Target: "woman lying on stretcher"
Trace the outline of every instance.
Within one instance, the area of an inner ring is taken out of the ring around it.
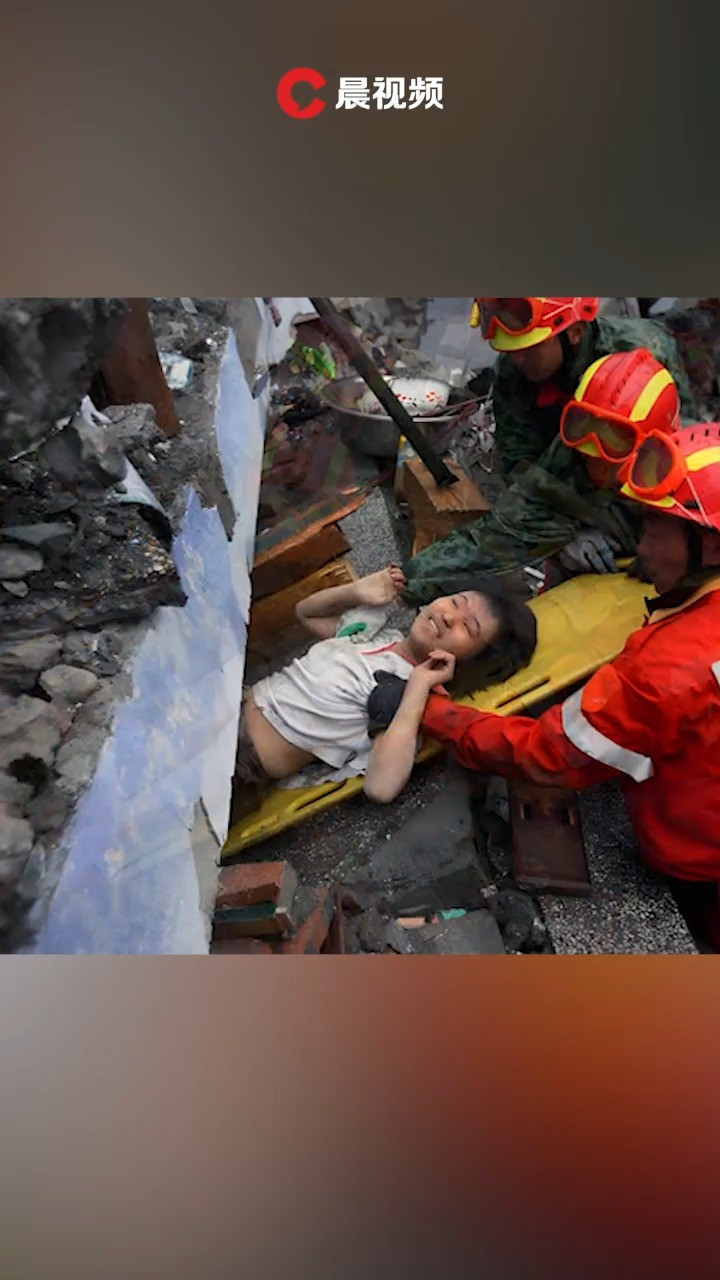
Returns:
[[[373,745],[367,703],[379,672],[406,678],[438,648],[459,662],[481,658],[503,664],[501,679],[528,663],[536,647],[536,622],[528,606],[509,595],[498,580],[458,581],[456,593],[435,600],[418,613],[407,635],[387,627],[390,608],[401,601],[405,580],[402,570],[392,566],[349,585],[317,592],[297,606],[297,617],[319,642],[283,670],[260,681],[246,693],[242,712],[236,769],[236,799],[233,822],[258,807],[265,793],[279,781],[291,779],[301,785],[362,775],[381,743]],[[374,783],[365,787],[370,797],[382,800],[394,798],[378,791]],[[317,765],[313,778],[297,776],[311,764]],[[450,677],[444,666],[433,683]]]

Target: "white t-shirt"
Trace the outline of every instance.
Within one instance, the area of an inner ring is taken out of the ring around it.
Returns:
[[[363,774],[366,770],[372,742],[368,734],[367,700],[375,684],[374,671],[384,670],[408,679],[413,664],[393,650],[392,646],[403,638],[401,633],[387,626],[387,609],[356,608],[342,616],[335,638],[316,642],[303,657],[294,660],[284,669],[258,682],[252,689],[254,702],[268,721],[286,741],[311,754],[330,768],[325,775],[335,780]],[[301,786],[306,780],[299,775],[291,782]]]

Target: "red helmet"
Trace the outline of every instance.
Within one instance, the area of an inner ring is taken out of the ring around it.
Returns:
[[[471,327],[481,327],[483,335],[495,351],[510,352],[530,348],[562,332],[576,322],[591,322],[598,313],[599,297],[561,297],[545,298],[533,297],[511,298],[483,297],[474,299],[470,320]]]
[[[680,405],[676,385],[669,371],[643,347],[626,352],[617,352],[600,358],[588,367],[561,417],[560,434],[565,444],[587,455],[618,463],[628,458],[650,431],[667,434],[678,428]]]
[[[632,458],[622,490],[623,494],[660,513],[666,513],[720,532],[720,422],[681,428],[673,437],[655,433],[648,435]]]

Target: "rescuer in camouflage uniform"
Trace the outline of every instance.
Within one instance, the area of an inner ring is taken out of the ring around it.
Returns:
[[[695,420],[716,421],[720,418],[720,298],[705,298],[688,307],[677,306],[664,315],[663,322],[676,340],[689,378],[695,411]]]
[[[676,383],[682,421],[694,421],[693,399],[672,336],[653,321],[597,316],[597,298],[565,298],[561,299],[489,299],[482,302],[527,304],[501,314],[497,325],[493,309],[483,330],[494,348],[503,352],[496,367],[493,394],[497,446],[508,485],[489,513],[417,554],[405,565],[407,602],[420,606],[438,592],[451,593],[454,574],[467,577],[468,572],[511,573],[526,564],[541,561],[567,549],[566,566],[577,572],[612,571],[614,554],[634,556],[639,523],[634,509],[621,502],[614,490],[596,486],[581,455],[564,444],[558,434],[561,413],[586,369],[602,356],[644,347],[669,371]],[[603,554],[587,553],[587,535],[591,531]],[[514,323],[512,329],[504,327],[502,316]]]

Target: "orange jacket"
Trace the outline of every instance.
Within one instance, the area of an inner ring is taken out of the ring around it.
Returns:
[[[583,688],[538,718],[478,713],[432,693],[422,722],[424,732],[449,747],[464,766],[500,775],[578,789],[613,777],[621,783],[637,844],[646,864],[663,873],[685,880],[720,881],[720,577],[710,580],[682,608],[655,613],[628,640],[620,656],[597,671]]]

